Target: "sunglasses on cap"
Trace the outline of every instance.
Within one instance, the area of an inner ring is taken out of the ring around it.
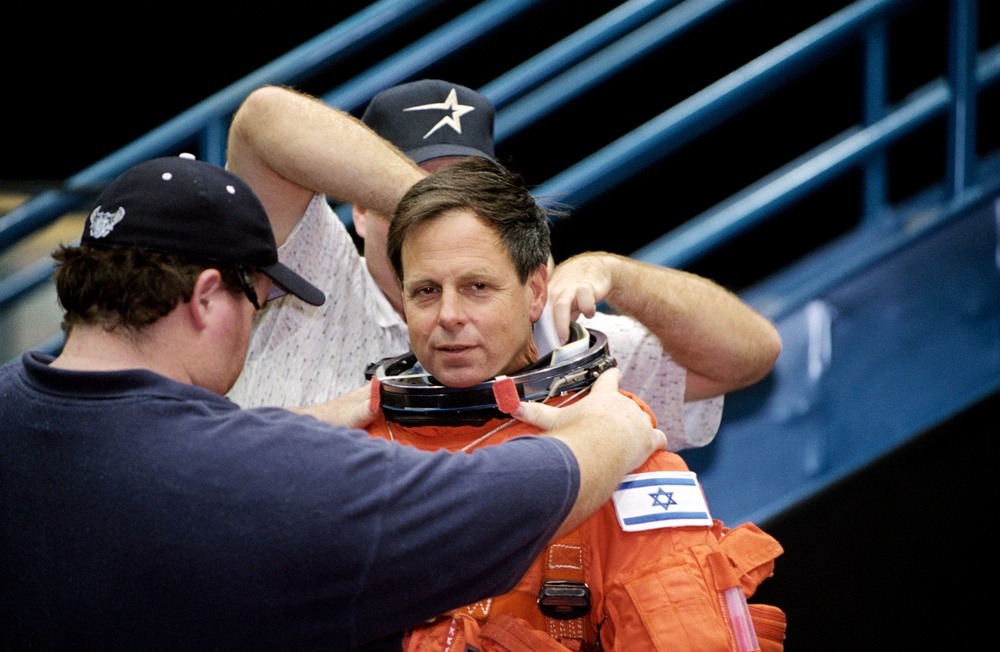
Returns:
[[[237,265],[236,268],[241,287],[247,298],[257,310],[261,309],[256,292],[250,279],[249,271],[247,267],[243,265]],[[271,289],[264,304],[287,294],[287,290],[276,283],[272,281]]]

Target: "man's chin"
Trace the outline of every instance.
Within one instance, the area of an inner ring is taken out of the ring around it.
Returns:
[[[452,367],[438,370],[437,372],[431,371],[431,375],[444,386],[454,388],[465,388],[474,386],[485,381],[495,377],[491,375],[485,375],[484,371],[468,368],[458,368]]]

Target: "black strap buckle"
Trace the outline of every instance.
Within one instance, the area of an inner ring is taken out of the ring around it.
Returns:
[[[591,608],[591,596],[589,588],[585,583],[572,581],[546,581],[541,588],[538,597],[538,604],[541,611],[545,616],[557,619],[564,620],[579,618],[588,614]]]

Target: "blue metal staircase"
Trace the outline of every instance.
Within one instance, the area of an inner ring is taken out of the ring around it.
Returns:
[[[757,385],[729,397],[721,431],[712,446],[684,454],[701,476],[717,516],[731,523],[769,521],[1000,389],[1000,276],[997,266],[998,141],[978,117],[995,108],[1000,52],[994,5],[983,0],[831,0],[797,3],[763,0],[631,0],[627,2],[381,0],[66,180],[62,188],[38,194],[0,219],[0,254],[15,250],[32,234],[88,204],[94,190],[140,159],[186,151],[222,164],[229,118],[247,92],[264,83],[294,85],[356,115],[381,88],[429,75],[477,87],[497,104],[497,149],[544,195],[571,206],[575,216],[553,226],[558,255],[602,247],[661,265],[685,268],[722,281],[778,325],[785,347],[772,375]],[[0,312],[15,313],[28,295],[49,289],[50,263],[43,257],[0,277]],[[780,112],[792,99],[805,102],[762,140],[749,140],[765,127],[752,116]],[[442,18],[417,39],[397,47],[399,35],[431,14]],[[56,324],[48,324],[35,348],[54,351],[62,344]],[[377,63],[353,70],[352,57],[369,47],[385,53]],[[938,52],[918,71],[909,65],[922,49]],[[842,102],[849,108],[834,118],[815,109]]]

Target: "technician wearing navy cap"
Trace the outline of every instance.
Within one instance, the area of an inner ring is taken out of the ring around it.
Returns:
[[[28,352],[20,362],[0,367],[0,505],[0,629],[6,650],[399,650],[401,630],[441,612],[509,589],[551,537],[573,527],[607,499],[623,474],[666,440],[617,388],[617,375],[607,372],[576,410],[547,411],[540,405],[522,405],[514,415],[549,429],[548,436],[526,438],[475,456],[438,455],[371,439],[363,432],[277,408],[242,409],[224,397],[242,368],[253,318],[279,285],[286,305],[322,305],[323,293],[279,261],[264,209],[244,181],[216,166],[178,156],[140,163],[109,184],[88,216],[79,247],[59,247],[55,279],[67,340],[59,357]],[[372,418],[365,402],[354,396],[315,412],[359,426]]]
[[[269,295],[270,300],[290,292],[312,305],[322,305],[325,300],[323,293],[279,262],[271,227],[256,195],[240,180],[209,164],[196,162],[188,155],[140,164],[110,183],[98,199],[81,239],[81,244],[96,247],[141,247],[156,251],[181,253],[191,258],[232,264],[243,270],[257,270],[269,277],[274,284]],[[257,296],[248,293],[252,303],[258,304]]]

